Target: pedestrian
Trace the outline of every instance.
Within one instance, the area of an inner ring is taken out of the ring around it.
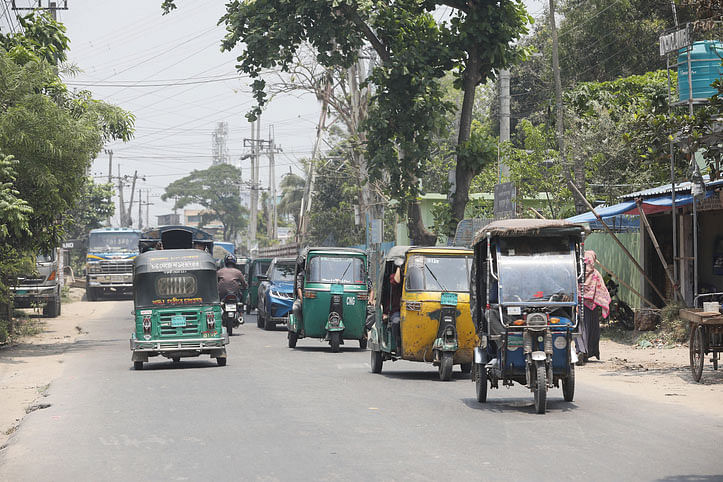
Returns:
[[[603,319],[608,317],[611,298],[599,271],[595,269],[596,255],[594,251],[588,250],[584,253],[585,271],[585,279],[583,289],[584,313],[582,323],[579,330],[581,335],[576,339],[576,348],[578,359],[578,365],[582,365],[593,356],[600,360],[599,344],[600,336],[600,315]]]

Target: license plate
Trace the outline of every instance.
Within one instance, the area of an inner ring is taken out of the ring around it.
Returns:
[[[236,310],[236,306],[233,304],[227,304],[225,305],[226,311],[232,312],[235,312]]]
[[[15,294],[16,293],[18,295],[22,295],[27,294],[28,291],[26,290],[16,290]]]
[[[457,294],[455,293],[442,293],[440,303],[443,305],[447,305],[456,306],[457,304]]]
[[[332,294],[343,294],[344,292],[344,285],[342,284],[332,284],[330,288],[331,295]]]
[[[180,315],[176,315],[171,318],[171,326],[174,327],[185,327],[186,325],[186,320],[184,316]]]

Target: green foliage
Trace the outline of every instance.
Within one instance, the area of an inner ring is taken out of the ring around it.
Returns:
[[[19,236],[29,234],[28,216],[32,213],[32,209],[28,203],[19,197],[19,192],[14,186],[16,179],[16,168],[18,161],[11,156],[4,156],[0,153],[0,242],[11,236]]]
[[[247,210],[241,206],[238,193],[241,180],[241,173],[239,169],[229,164],[218,164],[204,170],[194,170],[188,175],[169,184],[161,198],[164,200],[175,199],[175,208],[182,208],[190,204],[199,204],[209,211],[209,215],[203,216],[202,225],[214,219],[218,219],[224,226],[223,240],[233,240],[238,232],[247,225]]]
[[[317,171],[314,193],[312,198],[309,231],[309,244],[314,245],[320,245],[351,246],[365,243],[364,225],[356,226],[354,216],[354,205],[358,204],[358,199],[360,187],[356,181],[353,170],[346,159],[336,157],[324,161]]]
[[[298,230],[301,205],[304,193],[305,179],[293,173],[289,173],[283,177],[280,183],[281,197],[277,209],[280,214],[289,215],[293,217],[296,229]]]
[[[39,62],[43,61],[55,65],[66,60],[70,39],[65,35],[66,27],[62,24],[54,20],[49,12],[40,13],[34,12],[22,17],[17,17],[22,29],[18,32],[5,35],[0,33],[0,46],[6,50],[13,61],[21,65],[31,62]]]
[[[86,177],[85,182],[79,194],[77,203],[67,214],[65,221],[65,228],[66,236],[72,239],[79,239],[87,237],[89,230],[101,227],[105,221],[113,215],[115,211],[115,205],[112,199],[114,189],[112,184],[96,184],[90,177]]]

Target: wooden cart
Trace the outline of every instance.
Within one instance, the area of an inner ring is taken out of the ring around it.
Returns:
[[[703,312],[701,309],[680,309],[680,317],[690,322],[690,340],[689,344],[690,354],[690,362],[693,378],[697,383],[701,380],[705,356],[709,353],[713,355],[711,359],[713,365],[713,369],[717,370],[721,352],[723,352],[723,315],[716,312]]]

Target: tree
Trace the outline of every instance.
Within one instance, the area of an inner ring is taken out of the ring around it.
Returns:
[[[190,204],[199,204],[209,211],[202,220],[203,225],[214,219],[218,219],[224,226],[223,238],[226,242],[233,240],[241,229],[247,225],[247,210],[240,204],[239,189],[241,178],[241,170],[229,164],[218,164],[203,170],[194,170],[188,175],[169,184],[161,198],[162,200],[175,199],[175,208],[182,208]]]
[[[3,156],[0,152],[0,242],[12,236],[15,237],[23,236],[29,232],[28,218],[32,211],[31,206],[25,201],[19,197],[19,192],[14,186],[16,179],[16,168],[18,161],[11,156]]]
[[[79,195],[76,205],[67,213],[66,220],[66,234],[69,238],[76,239],[85,239],[90,230],[101,227],[105,221],[111,217],[115,211],[115,205],[112,199],[114,188],[111,183],[101,184],[95,183],[91,177],[86,177],[85,182]]]
[[[280,183],[281,195],[281,199],[277,208],[281,214],[290,215],[293,217],[296,228],[298,230],[300,221],[299,217],[302,199],[304,193],[305,179],[293,173],[290,173],[283,176]]]

